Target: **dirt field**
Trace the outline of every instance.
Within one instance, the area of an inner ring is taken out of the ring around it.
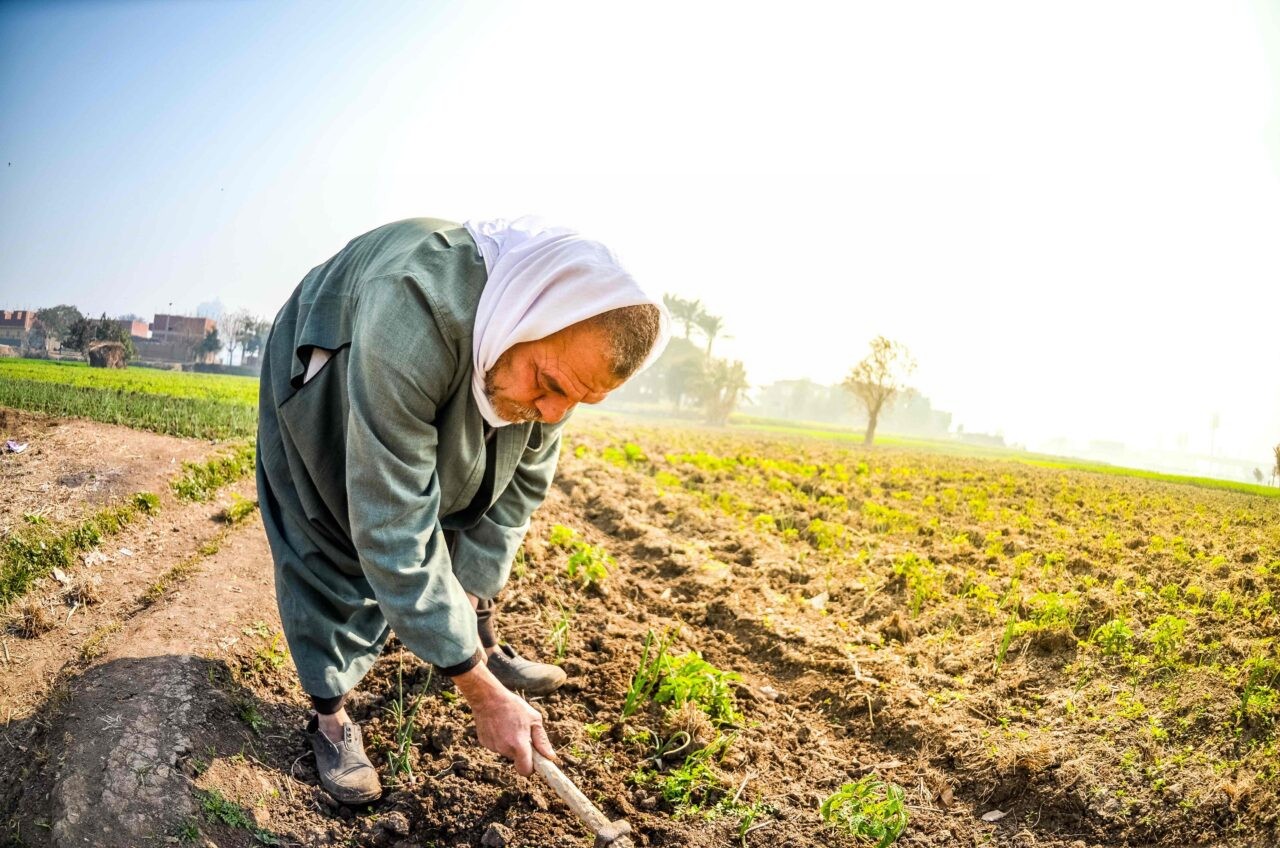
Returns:
[[[989,462],[887,451],[865,452],[691,432],[597,425],[575,427],[549,501],[538,513],[499,612],[501,634],[527,656],[554,657],[559,633],[570,683],[539,703],[570,775],[613,817],[626,816],[643,846],[852,846],[861,843],[824,825],[817,808],[839,786],[868,774],[903,787],[910,823],[898,846],[1272,845],[1276,840],[1275,646],[1280,514],[1277,500]],[[590,837],[548,790],[475,745],[464,703],[394,640],[349,706],[389,789],[382,801],[364,811],[340,808],[319,788],[301,731],[305,703],[279,636],[267,549],[256,516],[231,527],[217,518],[231,501],[230,489],[209,504],[173,504],[115,540],[98,568],[109,578],[103,601],[35,640],[8,635],[0,794],[6,810],[4,837],[19,845],[120,844],[120,832],[151,833],[157,844],[464,846],[498,838],[513,846],[589,845]],[[651,702],[623,720],[623,701],[649,632],[671,634],[673,655],[694,649],[716,668],[741,675],[729,688],[740,717],[715,727],[699,714],[672,716]],[[728,738],[683,806],[663,797],[662,787],[688,751],[654,762],[655,746],[682,728],[702,744]],[[569,552],[553,543],[560,525],[616,558],[605,580],[585,590],[565,573]],[[196,563],[147,606],[138,601],[149,585],[194,554]],[[59,452],[95,473],[94,438]],[[56,473],[28,459],[23,471],[4,466],[18,485]],[[391,777],[388,757],[399,751],[409,772]],[[396,705],[416,715],[397,723]]]

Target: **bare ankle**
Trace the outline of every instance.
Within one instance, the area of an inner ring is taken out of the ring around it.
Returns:
[[[343,725],[350,721],[344,706],[332,715],[317,714],[319,728],[327,738],[336,743],[341,741],[343,737]]]

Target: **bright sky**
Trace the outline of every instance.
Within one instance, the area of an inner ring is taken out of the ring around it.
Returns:
[[[276,3],[240,2],[3,4],[0,20],[0,308],[74,303],[89,313],[188,311],[213,298],[272,316],[305,273],[362,231],[410,215],[462,219],[542,213],[608,242],[651,287],[701,299],[734,336],[716,348],[746,362],[753,384],[803,376],[837,382],[879,333],[907,343],[921,363],[914,382],[962,425],[1031,444],[1055,436],[1120,440],[1136,446],[1208,449],[1212,414],[1220,413],[1217,452],[1266,460],[1280,436],[1280,9],[1274,0],[841,3]]]

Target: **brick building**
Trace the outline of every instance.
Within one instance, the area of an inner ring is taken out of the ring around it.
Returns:
[[[0,344],[11,346],[20,349],[26,345],[28,336],[36,319],[36,313],[31,310],[5,310],[0,312]]]

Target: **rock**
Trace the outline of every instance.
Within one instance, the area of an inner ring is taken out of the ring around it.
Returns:
[[[657,807],[657,798],[654,796],[646,796],[639,801],[638,806],[642,809],[651,811]]]
[[[387,832],[396,836],[407,836],[410,832],[410,824],[408,818],[403,812],[397,811],[392,811],[379,818],[379,826]]]
[[[539,811],[547,811],[549,807],[546,797],[540,792],[536,790],[530,790],[528,793],[528,799],[530,806]]]
[[[481,845],[487,848],[503,848],[512,844],[513,834],[511,830],[505,826],[495,822],[489,825],[481,840]]]

